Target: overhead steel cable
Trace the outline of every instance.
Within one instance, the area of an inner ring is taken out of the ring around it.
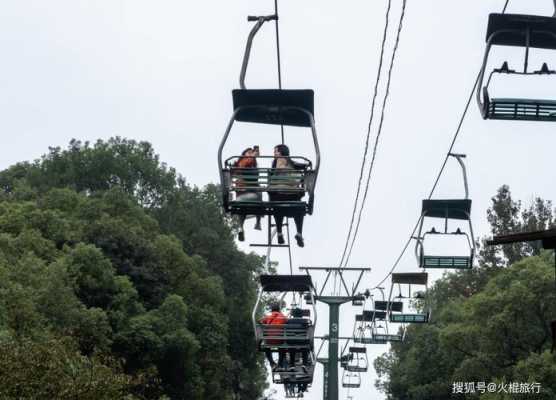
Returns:
[[[274,0],[274,7],[276,19],[275,22],[276,49],[277,51],[277,65],[278,79],[279,89],[282,89],[282,79],[281,62],[280,41],[279,28],[278,5],[278,0]],[[281,125],[281,143],[283,144],[285,143],[284,130],[284,125]]]
[[[276,18],[275,21],[276,50],[277,58],[277,63],[278,83],[279,89],[282,89],[282,80],[281,57],[280,44],[279,23],[278,4],[278,0],[274,0],[274,9]],[[291,248],[290,233],[289,224],[287,221],[286,225],[286,229],[288,244],[288,254],[290,271],[290,275],[293,275],[293,261]],[[280,125],[281,129],[281,143],[284,144],[285,142],[284,125]],[[294,295],[294,303],[295,301],[295,293]]]
[[[371,161],[367,176],[365,190],[359,211],[356,227],[345,264],[347,265],[351,256],[352,252],[358,233],[369,190],[372,173],[375,163],[380,139],[385,117],[385,112],[390,92],[390,88],[394,66],[399,45],[405,14],[407,0],[403,0],[401,13],[395,42],[389,67],[388,76],[381,112],[381,116],[373,149],[373,152]]]
[[[344,263],[345,258],[350,241],[352,233],[358,206],[366,163],[367,156],[369,147],[372,123],[374,119],[374,111],[381,77],[388,30],[392,0],[388,0],[385,19],[385,23],[381,45],[380,55],[376,78],[374,88],[371,109],[370,117],[368,125],[364,150],[358,182],[355,200],[347,237],[339,266],[341,267]]]
[[[480,71],[477,76],[464,109],[463,113],[460,118],[457,128],[451,142],[439,172],[435,180],[432,188],[427,199],[431,199],[438,185],[440,179],[445,169],[450,156],[460,133],[474,95],[480,78]],[[419,217],[401,252],[388,273],[374,288],[380,287],[392,274],[396,269],[412,241],[420,223],[422,216]],[[510,0],[506,0],[502,12],[503,15],[506,11]]]

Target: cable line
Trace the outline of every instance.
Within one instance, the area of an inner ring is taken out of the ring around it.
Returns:
[[[341,267],[344,263],[344,261],[349,244],[352,232],[358,205],[366,162],[369,146],[372,122],[373,122],[375,105],[378,94],[378,89],[382,72],[385,48],[387,37],[387,33],[389,25],[389,19],[392,0],[389,0],[387,7],[385,21],[385,25],[382,39],[379,63],[377,72],[372,101],[370,118],[369,120],[364,151],[362,160],[360,173],[357,186],[357,190],[347,237],[346,240],[345,245],[339,266]]]
[[[280,41],[279,28],[278,5],[278,0],[274,0],[274,6],[276,19],[275,22],[276,48],[277,52],[277,63],[278,79],[279,89],[282,89],[282,81],[281,62]],[[281,128],[281,143],[283,144],[285,143],[284,132],[284,126],[282,123]]]
[[[463,112],[462,116],[461,116],[456,130],[439,172],[436,178],[432,188],[427,199],[431,199],[436,189],[440,179],[444,171],[450,156],[461,131],[462,126],[469,109],[471,103],[480,78],[480,71],[477,76]],[[380,287],[391,275],[396,269],[409,246],[418,228],[421,219],[420,215],[401,252],[388,273],[374,288]],[[506,0],[502,13],[505,13],[510,0]]]
[[[386,86],[386,90],[383,101],[380,120],[376,138],[375,140],[371,162],[367,177],[365,190],[362,202],[361,203],[356,226],[349,252],[345,264],[347,265],[351,256],[352,252],[358,233],[370,185],[372,173],[375,163],[380,138],[382,131],[385,115],[386,107],[390,92],[391,79],[396,57],[404,21],[407,0],[403,0],[401,14],[398,26],[397,34],[388,73],[388,77]]]

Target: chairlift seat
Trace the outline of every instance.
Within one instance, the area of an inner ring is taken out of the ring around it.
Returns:
[[[260,324],[256,325],[256,335],[259,345],[259,350],[263,351],[266,350],[274,351],[287,350],[312,350],[313,346],[314,332],[314,326],[310,325],[286,323],[282,325],[274,324]]]
[[[356,297],[355,295],[352,301],[352,305],[355,306],[361,306],[363,305],[365,300],[365,296],[363,295],[357,295]]]
[[[374,340],[378,341],[379,342],[400,342],[402,341],[402,337],[401,335],[393,334],[377,334],[373,335]]]
[[[428,273],[392,273],[392,283],[395,284],[423,285],[427,285],[428,277]]]
[[[303,127],[311,127],[314,116],[314,94],[313,90],[294,90],[272,89],[237,89],[232,91],[234,110],[238,111],[235,117],[235,121],[279,125],[283,125]]]
[[[428,323],[429,321],[429,315],[427,314],[390,314],[390,322],[395,323]]]
[[[428,199],[422,201],[422,212],[423,216],[435,218],[444,218],[460,220],[469,220],[471,211],[472,199],[452,199],[446,200]]]
[[[368,366],[364,366],[354,365],[347,364],[345,367],[346,370],[350,372],[367,372],[368,370]]]
[[[360,388],[361,384],[359,383],[342,383],[342,387],[347,388]]]
[[[396,301],[392,302],[384,301],[375,301],[375,308],[378,310],[382,310],[387,311],[389,310],[395,312],[402,312],[403,310],[403,302]]]
[[[544,16],[527,15],[517,14],[508,14],[492,13],[489,17],[486,39],[488,40],[492,35],[498,32],[492,39],[491,43],[495,45],[526,47],[526,32],[530,30],[530,47],[544,49],[556,49],[556,18]]]
[[[259,275],[260,283],[263,291],[268,292],[305,292],[313,290],[313,285],[311,277],[308,275]]]
[[[233,214],[240,215],[273,215],[278,214],[292,218],[296,216],[308,214],[309,212],[309,204],[303,201],[230,201],[228,204],[229,211]]]
[[[443,269],[447,268],[456,269],[471,269],[473,264],[472,257],[462,256],[455,257],[451,256],[423,256],[422,258],[421,267],[434,269],[435,268]]]
[[[373,337],[368,337],[362,338],[361,343],[364,344],[386,344],[388,343],[386,339],[384,338],[375,338],[376,335],[373,335]]]
[[[500,120],[544,121],[556,121],[556,100],[525,99],[509,98],[499,98],[489,99],[488,95],[488,91],[485,90],[484,102],[485,112],[485,119]]]

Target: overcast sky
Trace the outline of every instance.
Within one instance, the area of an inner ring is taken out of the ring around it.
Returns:
[[[245,16],[272,13],[272,0],[149,1],[145,0],[4,0],[0,7],[0,131],[4,144],[0,168],[42,156],[50,146],[66,146],[71,138],[93,141],[117,135],[151,142],[163,161],[176,168],[190,183],[201,186],[219,179],[215,153],[232,110],[231,89],[236,88],[243,50],[250,27]],[[365,213],[351,264],[374,269],[364,278],[363,287],[373,287],[383,278],[398,255],[420,212],[421,199],[427,196],[448,147],[482,59],[488,13],[500,11],[505,0],[408,0],[407,13],[392,83],[390,99]],[[284,87],[315,89],[315,112],[322,155],[322,166],[317,187],[315,214],[306,219],[306,248],[294,250],[294,265],[336,265],[339,261],[351,213],[367,124],[387,1],[280,0]],[[455,151],[467,153],[476,236],[487,236],[486,210],[499,185],[510,184],[514,197],[528,202],[535,196],[556,200],[554,153],[556,148],[555,125],[548,123],[483,121],[473,103]],[[256,40],[246,83],[251,88],[276,87],[273,26],[264,26]],[[494,81],[491,92],[506,97],[555,98],[555,77],[520,78],[502,77]],[[279,128],[237,126],[225,154],[232,155],[255,143],[268,155],[279,141]],[[439,185],[438,196],[459,197],[463,192],[459,167],[452,161]],[[552,15],[554,6],[550,0],[511,1],[507,12]],[[286,140],[295,155],[312,155],[308,131],[286,129]],[[363,388],[351,393],[355,399],[385,399],[374,388],[375,372],[365,374]],[[492,53],[497,67],[506,59],[514,69],[522,65],[522,49],[506,49]],[[532,51],[531,68],[538,69],[544,60],[556,69],[556,57],[550,52]],[[342,310],[342,334],[351,333],[354,313],[346,305]],[[402,0],[394,0],[389,43],[393,40]],[[319,399],[322,395],[321,366],[308,399]],[[417,267],[410,251],[401,262],[399,271],[415,271]],[[280,272],[287,273],[286,254],[278,251],[273,258],[281,262]],[[319,309],[319,326],[322,334],[327,326],[326,309]],[[371,359],[387,350],[383,345],[370,350]],[[248,229],[247,240],[263,240]]]

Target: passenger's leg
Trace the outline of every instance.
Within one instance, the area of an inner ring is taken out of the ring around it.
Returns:
[[[285,355],[286,355],[284,350],[279,350],[279,356],[278,365],[279,367],[284,368],[285,366]]]
[[[285,242],[282,230],[283,228],[283,224],[284,216],[280,214],[275,214],[274,217],[276,226],[278,243],[280,244],[284,244]]]
[[[267,349],[265,351],[265,355],[270,364],[272,368],[274,368],[276,364],[273,358],[273,356],[271,350]]]
[[[246,218],[246,215],[240,215],[239,218],[239,226],[240,224],[238,235],[238,240],[240,241],[244,241],[245,239],[244,227],[244,223]]]
[[[295,236],[295,238],[299,247],[304,247],[304,240],[302,235],[303,227],[303,222],[304,218],[303,214],[299,214],[301,215],[294,216],[294,221],[296,226],[296,230],[297,232]]]
[[[305,366],[309,366],[309,361],[308,352],[309,351],[305,350],[303,352],[302,350],[302,355],[303,365]]]
[[[295,367],[296,363],[296,351],[295,349],[291,349],[289,352],[290,359],[289,366],[290,368]]]

